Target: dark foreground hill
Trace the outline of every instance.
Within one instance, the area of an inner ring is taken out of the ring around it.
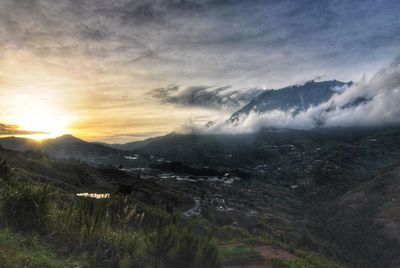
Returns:
[[[174,213],[190,204],[191,200],[183,193],[140,178],[115,169],[98,169],[73,160],[55,160],[42,152],[30,150],[23,152],[18,152],[0,148],[0,267],[30,267],[34,268],[49,267],[203,267],[221,267],[221,260],[209,228],[187,220]],[[77,196],[89,192],[93,198]]]

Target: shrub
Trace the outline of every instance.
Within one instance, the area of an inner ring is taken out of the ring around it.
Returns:
[[[10,176],[11,178],[12,172],[14,170],[12,170],[4,159],[0,158],[0,179],[1,179],[5,182],[9,181]]]
[[[74,255],[85,255],[87,261],[86,265],[90,267],[168,268],[173,267],[214,268],[221,267],[217,247],[206,230],[193,222],[188,222],[177,215],[171,215],[153,207],[142,206],[139,210],[134,203],[126,198],[96,199],[79,197],[69,194],[56,192],[47,185],[30,182],[16,182],[1,180],[1,192],[0,199],[2,219],[1,223],[16,232],[23,232],[45,238],[47,242],[55,245],[66,253]]]
[[[29,182],[24,183],[3,183],[1,195],[2,202],[1,203],[1,208],[2,216],[6,226],[7,226],[18,232],[45,232],[49,210],[50,196],[50,192],[47,185],[42,186]]]

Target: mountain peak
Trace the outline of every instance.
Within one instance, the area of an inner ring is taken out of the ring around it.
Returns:
[[[84,141],[70,134],[66,134],[61,136],[60,136],[54,139],[55,141],[62,142],[82,142]]]
[[[311,80],[302,84],[294,85],[279,89],[273,90],[267,90],[261,93],[254,98],[246,105],[242,108],[234,113],[227,122],[229,124],[237,124],[240,119],[252,112],[260,114],[275,110],[280,110],[285,112],[292,111],[293,114],[306,110],[312,106],[318,105],[330,99],[337,91],[335,88],[347,85],[351,85],[351,81],[347,83],[335,80],[319,81]]]

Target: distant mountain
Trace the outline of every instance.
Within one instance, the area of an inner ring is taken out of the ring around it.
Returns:
[[[151,138],[141,141],[136,141],[123,144],[119,144],[115,143],[116,144],[98,143],[101,144],[108,147],[120,150],[129,151],[133,151],[138,149],[158,139],[160,137],[155,137],[157,138]]]
[[[88,158],[93,158],[115,156],[122,154],[117,150],[100,145],[84,141],[70,135],[66,135],[53,139],[47,140],[43,142],[43,150],[53,156],[57,158],[74,158],[84,160]]]
[[[321,128],[310,130],[280,129],[276,128],[266,128],[258,132],[254,133],[230,135],[228,134],[188,134],[186,135],[173,133],[160,137],[150,139],[140,142],[128,143],[126,148],[132,148],[132,146],[141,154],[151,155],[173,161],[178,161],[188,165],[196,165],[200,164],[211,167],[220,166],[234,167],[240,165],[253,164],[258,161],[274,161],[280,158],[281,154],[287,149],[278,150],[276,146],[284,146],[281,148],[292,146],[304,150],[334,141],[336,142],[341,140],[348,142],[356,138],[388,131],[394,131],[390,128],[386,129],[376,128]],[[119,145],[119,148],[123,149],[124,145]]]
[[[319,82],[311,81],[301,85],[291,86],[276,90],[267,90],[261,93],[254,98],[245,106],[231,115],[231,116],[227,121],[228,124],[238,124],[240,120],[252,112],[260,114],[274,110],[278,110],[287,112],[291,111],[293,115],[294,115],[309,108],[320,104],[328,100],[344,86],[350,86],[353,82],[342,82],[335,80]]]
[[[71,135],[65,135],[57,138],[38,141],[25,138],[13,137],[0,138],[0,146],[6,149],[23,152],[28,151],[40,151],[56,159],[74,159],[83,161],[93,166],[110,166],[117,167],[121,166],[126,167],[135,167],[139,165],[146,165],[148,160],[144,157],[137,157],[136,152],[124,151],[102,145],[102,144],[87,142]],[[136,160],[134,161],[129,159],[129,156],[133,156],[136,155]]]
[[[298,141],[302,144],[309,136],[313,136],[314,134],[299,130],[269,128],[257,133],[232,135],[226,134],[211,134],[207,135],[199,134],[183,134],[171,133],[164,136],[148,139],[144,141],[128,143],[125,145],[117,145],[121,150],[134,148],[139,152],[146,154],[164,158],[168,160],[182,162],[188,164],[202,164],[210,166],[219,166],[221,165],[234,166],[238,163],[249,163],[256,159],[262,159],[271,157],[262,150],[264,146],[270,144],[284,144]]]
[[[66,135],[52,139],[48,139],[41,141],[37,141],[25,138],[13,137],[0,138],[0,145],[4,148],[18,151],[39,150],[50,155],[55,158],[66,158],[85,159],[93,157],[106,156],[116,154],[121,154],[117,150],[100,145],[84,141],[71,135]]]

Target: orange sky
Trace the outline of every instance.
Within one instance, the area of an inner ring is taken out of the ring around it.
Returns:
[[[0,122],[6,124],[17,124],[24,130],[49,132],[49,135],[36,135],[30,137],[39,138],[52,137],[68,133],[90,140],[99,140],[111,142],[119,142],[143,139],[152,136],[161,135],[178,129],[192,115],[197,118],[202,115],[213,115],[209,111],[198,109],[192,109],[185,113],[175,106],[162,104],[154,101],[147,93],[146,89],[157,86],[137,79],[119,75],[103,75],[101,70],[94,64],[90,58],[75,59],[74,64],[85,67],[81,70],[42,61],[37,55],[24,51],[10,49],[0,60],[3,67],[1,74],[0,86],[2,109],[0,113]]]

